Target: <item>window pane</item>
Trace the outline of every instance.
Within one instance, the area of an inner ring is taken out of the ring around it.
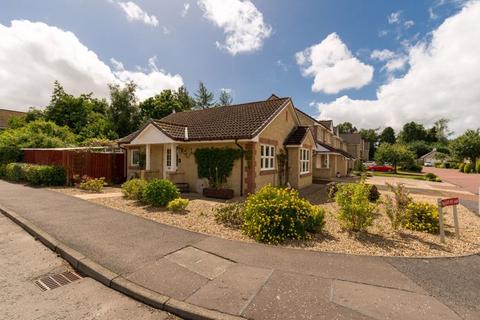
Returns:
[[[262,144],[261,149],[261,156],[265,155],[264,154],[264,147]]]
[[[272,157],[270,160],[270,168],[274,168],[274,160]]]

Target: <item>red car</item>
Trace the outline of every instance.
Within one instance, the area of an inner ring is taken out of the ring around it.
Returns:
[[[371,171],[388,172],[393,172],[394,170],[394,168],[392,166],[388,165],[370,165],[372,166],[368,166],[368,170]]]

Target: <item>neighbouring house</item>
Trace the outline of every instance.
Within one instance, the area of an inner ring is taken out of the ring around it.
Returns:
[[[199,179],[194,153],[198,148],[238,148],[244,150],[244,157],[235,161],[231,175],[227,180],[226,186],[234,190],[235,195],[244,195],[254,192],[263,186],[269,184],[277,185],[285,183],[299,189],[310,185],[318,167],[314,166],[320,157],[326,156],[326,165],[328,172],[320,176],[327,178],[335,176],[337,172],[344,176],[347,172],[347,153],[340,137],[333,132],[333,128],[326,128],[313,119],[314,124],[301,119],[302,113],[297,110],[289,97],[281,98],[273,95],[267,100],[201,110],[173,113],[161,119],[151,119],[139,130],[119,140],[118,144],[127,151],[127,177],[156,178],[168,179],[178,184],[188,184],[191,190],[201,193],[208,183],[205,179]],[[326,131],[324,144],[326,152],[320,146],[320,130],[316,130],[316,123]],[[281,169],[279,164],[281,156],[286,160],[286,170]]]
[[[313,166],[313,180],[326,180],[338,177],[342,177],[346,176],[351,168],[352,168],[355,157],[347,151],[347,145],[339,135],[338,128],[334,127],[332,120],[317,120],[298,109],[296,111],[302,125],[309,127],[313,134],[315,141],[315,150]]]
[[[429,163],[432,165],[434,165],[437,163],[441,163],[442,161],[438,159],[437,158],[438,151],[435,147],[433,150],[422,156],[418,159],[418,162],[422,164]]]
[[[350,134],[340,134],[340,136],[347,146],[347,151],[357,159],[364,161],[369,161],[369,143],[362,138],[360,133],[352,133]]]
[[[18,111],[4,109],[0,109],[0,130],[4,130],[4,129],[8,128],[8,124],[10,119],[15,116],[16,117],[23,117],[27,113]]]

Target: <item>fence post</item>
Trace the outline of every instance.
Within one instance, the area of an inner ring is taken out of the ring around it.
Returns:
[[[440,197],[439,199],[438,197],[437,201],[439,217],[440,238],[440,239],[442,243],[445,243],[445,236],[443,220],[443,210]]]

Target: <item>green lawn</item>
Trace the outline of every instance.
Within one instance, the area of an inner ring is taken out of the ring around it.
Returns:
[[[378,172],[370,172],[373,176],[392,177],[403,178],[419,180],[427,180],[424,174],[418,173],[399,171],[396,172],[398,173]]]

